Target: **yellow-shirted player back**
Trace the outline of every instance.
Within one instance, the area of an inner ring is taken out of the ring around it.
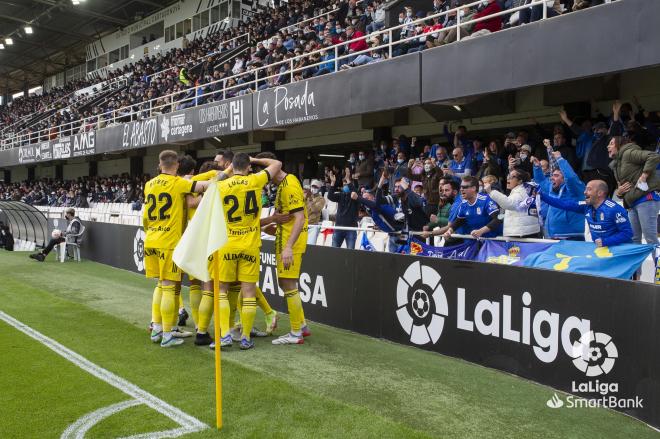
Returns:
[[[161,174],[145,183],[145,203],[143,211],[143,222],[145,226],[145,247],[165,249],[174,249],[183,232],[184,220],[185,194],[191,193],[195,183],[177,176]]]
[[[233,248],[242,249],[261,248],[260,215],[262,206],[261,199],[262,188],[269,182],[268,172],[262,171],[254,174],[244,175],[235,175],[225,180],[218,182],[220,195],[226,220],[228,238],[227,245]]]
[[[303,190],[297,177],[291,174],[287,174],[285,178],[280,183],[277,188],[275,203],[276,210],[281,213],[287,213],[292,214],[298,211],[303,211],[305,218],[303,228],[297,240],[292,249],[294,254],[303,253],[306,249],[308,225],[308,216],[305,203]],[[294,220],[277,226],[276,241],[276,253],[280,253],[290,237],[293,228]]]
[[[268,182],[270,177],[266,171],[262,171],[255,174],[245,175],[235,175],[225,180],[218,182],[220,195],[226,222],[228,239],[226,244],[220,249],[220,272],[218,277],[220,282],[257,282],[259,277],[261,237],[260,221],[261,207],[261,191]]]

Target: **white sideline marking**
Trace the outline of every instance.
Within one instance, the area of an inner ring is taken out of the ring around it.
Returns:
[[[82,439],[89,430],[95,425],[104,419],[127,408],[142,404],[142,402],[135,399],[131,399],[99,409],[80,418],[68,427],[61,436],[60,439]]]
[[[129,437],[133,439],[153,439],[169,437],[177,437],[182,435],[199,431],[209,428],[206,424],[151,394],[122,378],[88,360],[75,352],[17,320],[0,310],[0,320],[1,320],[39,342],[67,360],[94,376],[132,397],[136,400],[169,418],[181,426],[180,428],[159,432],[148,433]],[[97,411],[85,416],[90,416]]]

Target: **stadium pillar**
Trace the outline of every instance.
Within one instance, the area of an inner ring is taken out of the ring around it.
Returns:
[[[130,157],[130,175],[133,177],[138,177],[142,175],[143,173],[144,165],[144,161],[142,156],[134,156]]]
[[[11,183],[11,170],[4,170],[4,174],[3,179],[4,183],[7,184]]]
[[[55,179],[59,180],[63,180],[63,165],[61,164],[59,164],[55,166]]]
[[[94,177],[98,176],[98,162],[94,161],[90,161],[89,163],[88,176],[90,177]]]
[[[35,179],[36,174],[35,169],[36,171],[36,166],[29,166],[28,169],[28,173],[27,180],[30,181],[34,181]]]

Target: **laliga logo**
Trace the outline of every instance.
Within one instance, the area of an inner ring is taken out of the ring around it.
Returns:
[[[133,253],[134,261],[139,272],[144,270],[144,245],[145,233],[142,228],[138,228],[134,240],[134,249]]]
[[[573,363],[577,369],[584,373],[589,377],[594,377],[609,373],[614,366],[615,361],[618,356],[618,351],[610,336],[603,333],[596,333],[590,331],[583,334],[579,340],[574,342],[573,349]]]
[[[438,340],[443,330],[445,318],[448,314],[448,305],[446,296],[440,281],[441,277],[435,270],[430,267],[422,265],[417,261],[410,265],[402,277],[399,277],[397,287],[397,317],[403,329],[410,337],[411,342],[418,345],[423,345],[431,342],[435,344]]]

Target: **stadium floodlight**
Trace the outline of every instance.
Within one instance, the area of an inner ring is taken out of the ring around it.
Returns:
[[[33,34],[33,28],[29,25],[28,25],[24,27],[24,30],[26,34]]]
[[[460,112],[461,110],[462,112],[462,108],[458,105],[453,105],[453,108]]]
[[[80,0],[72,0],[72,4],[75,6],[79,5],[80,4]]]
[[[13,45],[13,39],[9,37],[5,38],[5,44],[9,46],[9,45]]]
[[[345,155],[337,154],[319,154],[319,157],[336,158],[345,158]]]

